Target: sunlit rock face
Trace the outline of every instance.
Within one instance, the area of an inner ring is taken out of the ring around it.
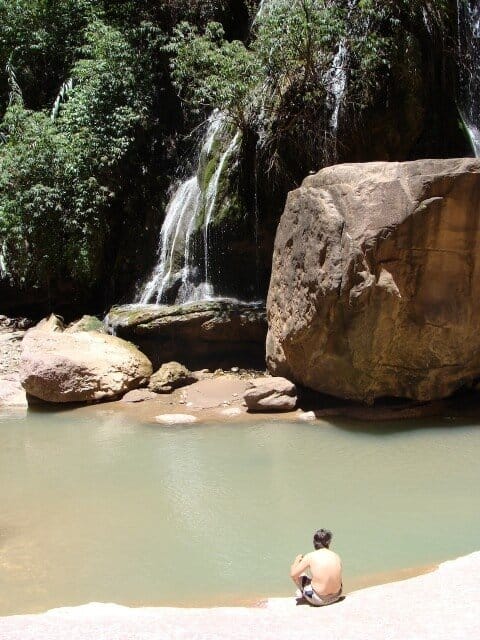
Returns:
[[[344,164],[327,168],[306,179],[300,188],[290,193],[277,233],[267,308],[269,327],[267,342],[267,360],[270,371],[321,392],[368,403],[380,397],[404,397],[422,401],[448,396],[458,388],[473,382],[480,376],[480,161],[471,159],[451,159],[393,163]]]
[[[43,321],[26,333],[22,343],[22,353],[20,367],[20,377],[22,385],[29,395],[47,402],[58,403],[81,402],[93,402],[115,398],[131,390],[146,384],[152,373],[152,366],[148,358],[133,345],[119,338],[94,331],[65,331],[57,320],[53,316],[47,321]]]

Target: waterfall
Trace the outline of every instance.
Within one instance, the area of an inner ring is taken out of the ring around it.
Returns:
[[[345,92],[347,87],[347,73],[348,51],[346,41],[344,37],[340,42],[336,53],[333,59],[331,67],[326,75],[326,79],[329,95],[327,99],[328,104],[332,110],[330,121],[330,125],[333,137],[336,138],[338,129],[338,123],[340,110]]]
[[[213,246],[211,229],[215,214],[218,209],[220,196],[224,196],[222,177],[239,148],[242,134],[238,130],[233,132],[224,113],[215,110],[210,117],[206,131],[198,152],[195,172],[186,179],[175,185],[171,192],[159,238],[157,263],[149,279],[142,287],[136,299],[136,303],[145,304],[184,303],[214,298],[216,294],[212,276],[212,252],[223,248]],[[268,6],[276,0],[261,0],[254,22],[255,23]],[[197,246],[201,234],[201,247]],[[212,162],[216,162],[214,168],[210,167]]]
[[[190,221],[195,219],[195,215],[198,211],[200,200],[200,191],[197,176],[195,175],[179,185],[175,191],[168,205],[160,234],[159,253],[159,259],[150,279],[145,285],[139,299],[140,304],[151,302],[160,303],[175,274],[174,269],[174,259],[178,251],[179,243],[183,243],[184,247],[188,245],[189,236],[192,232]],[[183,271],[188,271],[189,267],[188,261],[183,267]],[[182,282],[187,280],[188,276],[182,274]]]
[[[329,124],[331,133],[336,146],[340,113],[347,87],[348,76],[349,51],[346,37],[342,37],[339,42],[337,50],[333,58],[330,69],[326,73],[324,79],[327,89],[327,105],[331,111]],[[347,7],[347,22],[356,5],[356,0],[349,0]]]
[[[209,118],[208,125],[197,155],[197,160],[194,174],[178,184],[172,191],[172,195],[166,209],[165,217],[161,230],[158,251],[158,261],[148,282],[144,285],[136,301],[142,304],[150,303],[161,304],[167,302],[184,303],[212,298],[216,295],[211,279],[211,259],[212,245],[209,232],[218,201],[222,177],[228,162],[238,148],[241,135],[238,130],[230,141],[229,125],[224,113],[215,110]],[[201,187],[202,177],[206,167],[213,159],[217,163],[206,185]],[[202,228],[203,261],[193,245],[195,235]],[[225,138],[228,142],[225,150],[216,158],[219,146],[225,144]]]
[[[458,45],[459,75],[459,110],[468,133],[473,151],[476,157],[480,157],[480,5],[478,0],[458,0],[457,6],[458,10]]]
[[[7,275],[7,270],[5,258],[5,242],[3,242],[0,246],[0,280],[5,278]]]

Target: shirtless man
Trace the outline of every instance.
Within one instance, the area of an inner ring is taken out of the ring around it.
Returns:
[[[314,606],[322,606],[334,603],[342,596],[342,567],[340,557],[328,548],[332,538],[332,534],[329,530],[321,529],[314,534],[313,541],[314,551],[303,556],[298,554],[291,566],[290,575],[305,599]],[[311,578],[303,572],[307,571],[311,574]]]

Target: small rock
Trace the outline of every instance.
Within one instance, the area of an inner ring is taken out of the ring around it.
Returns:
[[[162,414],[155,417],[155,422],[166,425],[187,424],[191,424],[197,422],[197,417],[190,414],[177,413],[175,414]]]
[[[179,363],[174,361],[163,364],[158,371],[151,376],[149,384],[149,389],[158,393],[168,393],[175,389],[192,383],[196,381],[196,379],[188,369]]]
[[[230,371],[233,373],[239,373],[240,370],[239,367],[233,366],[235,367],[231,367]]]
[[[312,421],[316,419],[315,413],[313,411],[309,411],[305,412],[301,411],[298,415],[298,419],[304,421]]]
[[[285,378],[279,377],[271,377],[269,378],[259,378],[252,380],[252,387],[245,392],[243,398],[249,412],[275,412],[294,411],[297,400],[297,394],[295,385]]]
[[[241,408],[239,407],[231,407],[229,408],[223,409],[220,411],[221,415],[225,416],[226,417],[235,417],[241,415],[243,412]]]
[[[134,389],[126,394],[122,397],[121,402],[130,403],[135,403],[142,402],[148,400],[156,399],[158,396],[157,394],[147,389]]]

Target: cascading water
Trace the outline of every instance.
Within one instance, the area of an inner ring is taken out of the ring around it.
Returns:
[[[459,109],[470,139],[471,145],[476,157],[480,157],[480,3],[476,0],[458,0],[458,55],[460,68],[459,73]]]
[[[208,126],[199,151],[195,173],[176,187],[168,204],[160,235],[157,264],[149,280],[144,286],[136,301],[142,304],[152,303],[159,304],[170,302],[183,303],[213,298],[215,293],[211,278],[211,253],[212,249],[209,231],[218,201],[221,181],[228,162],[236,151],[241,137],[238,130],[230,141],[229,124],[224,114],[215,110],[209,119]],[[216,165],[203,192],[201,186],[201,175],[214,156]],[[201,226],[203,239],[202,245],[203,261],[192,245],[194,237]],[[219,145],[226,147],[223,153],[217,154]]]
[[[211,254],[212,246],[210,229],[218,201],[221,180],[228,163],[237,151],[241,140],[240,132],[236,131],[223,152],[219,155],[216,166],[206,188],[202,193],[199,177],[202,161],[208,160],[218,139],[226,136],[229,128],[224,114],[215,110],[209,120],[209,124],[199,153],[195,174],[179,184],[173,192],[167,207],[165,217],[160,235],[157,264],[149,280],[142,288],[136,300],[139,304],[174,302],[179,304],[213,298],[216,294],[211,275]],[[193,238],[199,226],[202,226],[203,244],[203,271],[197,252],[193,246]],[[258,20],[265,9],[274,0],[261,0],[254,22]]]
[[[159,249],[159,260],[150,279],[144,287],[139,300],[142,303],[154,302],[159,304],[170,285],[172,278],[175,274],[174,270],[175,266],[174,259],[178,252],[180,242],[187,248],[189,237],[192,231],[190,222],[195,219],[195,214],[198,210],[200,201],[200,190],[196,174],[179,185],[175,191],[167,207],[165,218],[161,231]],[[188,271],[189,265],[187,261],[182,268],[184,272]],[[182,277],[182,281],[188,282],[188,277],[185,273]]]
[[[4,243],[0,245],[0,279],[4,279],[7,275],[7,271],[5,257],[5,248]]]
[[[338,129],[339,114],[345,92],[347,85],[347,73],[348,51],[346,40],[342,39],[339,44],[338,49],[332,61],[332,65],[327,74],[326,80],[329,92],[328,99],[328,104],[332,110],[330,121],[330,125],[333,137],[336,138]]]

